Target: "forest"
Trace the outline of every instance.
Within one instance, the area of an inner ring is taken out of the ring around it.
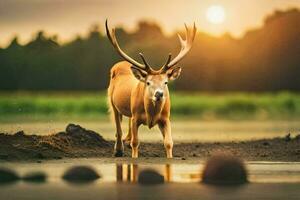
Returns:
[[[193,48],[186,58],[180,64],[183,69],[181,77],[171,85],[175,90],[184,91],[248,91],[255,92],[288,90],[289,91],[300,91],[300,12],[297,8],[284,11],[275,11],[264,19],[263,26],[248,30],[241,38],[235,38],[228,34],[217,37],[201,32],[201,26],[196,36]],[[0,49],[0,91],[17,91],[22,90],[33,91],[50,90],[91,91],[107,89],[110,68],[117,62],[122,60],[106,38],[104,24],[97,26],[92,26],[87,37],[78,36],[74,39],[65,43],[58,43],[58,35],[47,36],[46,31],[38,31],[29,43],[20,45],[17,35],[7,47]],[[165,61],[170,51],[174,58],[180,49],[177,33],[168,36],[164,34],[163,29],[159,24],[145,20],[138,22],[135,32],[128,32],[122,27],[117,27],[117,36],[122,48],[132,57],[139,59],[138,53],[142,51],[152,66],[160,67]],[[184,33],[183,28],[180,33]]]

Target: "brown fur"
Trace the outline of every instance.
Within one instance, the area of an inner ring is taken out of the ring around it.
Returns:
[[[136,61],[126,54],[120,47],[116,38],[115,29],[112,29],[112,34],[108,27],[108,22],[106,19],[105,27],[108,38],[120,56],[124,58],[125,61],[115,64],[111,70],[111,75],[110,84],[108,89],[108,93],[110,109],[112,111],[117,132],[116,136],[115,153],[116,156],[122,156],[124,147],[123,148],[121,122],[123,114],[129,118],[129,132],[125,139],[126,141],[130,141],[132,149],[132,157],[137,159],[139,142],[138,137],[138,129],[141,124],[147,125],[150,129],[157,124],[164,138],[164,144],[168,158],[172,158],[172,154],[173,142],[171,134],[171,127],[169,118],[170,114],[170,102],[167,84],[169,80],[174,80],[180,75],[181,69],[180,67],[175,67],[178,63],[190,50],[196,34],[196,29],[195,22],[192,30],[189,30],[186,25],[186,36],[185,40],[179,35],[181,49],[178,55],[171,61],[172,55],[169,53],[167,61],[159,70],[153,70],[146,60],[142,53],[139,54],[143,62],[143,64]]]
[[[138,80],[133,74],[131,70],[131,64],[125,61],[123,61],[114,65],[111,70],[111,76],[108,92],[108,99],[110,111],[113,115],[113,118],[116,125],[117,133],[117,139],[115,147],[116,151],[116,154],[122,154],[123,149],[122,132],[120,125],[121,119],[123,115],[130,118],[129,128],[130,130],[125,139],[130,142],[132,149],[132,157],[138,157],[137,149],[139,145],[137,132],[138,128],[141,124],[146,125],[150,128],[158,124],[164,137],[164,143],[167,150],[167,156],[172,158],[172,152],[173,142],[170,134],[171,134],[169,118],[170,114],[170,103],[169,94],[167,86],[164,87],[164,98],[160,101],[153,101],[149,91],[145,89],[146,87],[146,83]],[[168,74],[151,74],[146,78],[154,85],[162,85],[168,76]]]

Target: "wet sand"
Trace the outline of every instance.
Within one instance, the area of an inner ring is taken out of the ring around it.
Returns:
[[[68,125],[65,131],[50,135],[43,136],[37,135],[28,135],[22,131],[12,134],[0,133],[0,161],[39,161],[51,159],[76,158],[90,158],[94,157],[101,158],[111,158],[113,154],[113,150],[114,142],[106,140],[98,133],[83,128],[79,126],[72,125]],[[203,160],[217,152],[227,152],[244,159],[248,161],[300,161],[300,135],[294,136],[288,136],[274,138],[255,140],[236,142],[175,142],[174,147],[174,160],[185,162],[188,160]],[[147,142],[140,144],[140,151],[138,160],[151,162],[153,157],[158,158],[155,162],[164,162],[165,158],[165,150],[162,142]],[[116,158],[116,161],[124,162],[132,160],[130,157],[131,150],[129,145],[125,145],[125,153],[124,158]]]

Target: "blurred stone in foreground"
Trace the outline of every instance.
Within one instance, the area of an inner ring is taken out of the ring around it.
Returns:
[[[12,183],[20,179],[18,175],[13,171],[9,169],[4,168],[0,168],[0,184],[5,184]]]
[[[46,182],[47,176],[45,173],[41,172],[31,172],[33,173],[29,173],[24,176],[23,177],[22,179],[27,182],[39,183],[43,183]]]
[[[75,166],[66,171],[62,178],[67,181],[73,183],[83,183],[92,182],[100,178],[100,176],[95,170],[90,167],[84,166]]]
[[[246,183],[248,182],[247,177],[247,171],[243,162],[243,161],[231,155],[225,154],[216,154],[211,157],[207,162],[204,168],[202,175],[202,180],[204,183],[211,184],[219,184],[224,185],[241,184]]]
[[[138,177],[138,181],[140,184],[147,185],[160,184],[164,183],[164,177],[156,171],[151,169],[146,169],[140,172]]]

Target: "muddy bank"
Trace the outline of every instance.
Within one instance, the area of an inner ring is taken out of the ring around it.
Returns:
[[[85,129],[77,125],[69,124],[64,132],[60,132],[52,135],[44,136],[25,134],[22,130],[12,135],[10,134],[0,133],[0,160],[5,161],[38,160],[49,159],[77,158],[104,157],[112,157],[114,142],[105,140],[101,135],[93,131]],[[275,138],[259,140],[238,142],[192,143],[174,143],[174,156],[183,160],[188,159],[204,159],[216,152],[229,152],[246,160],[251,161],[300,161],[300,135],[293,138],[287,136],[280,138]],[[140,157],[165,157],[165,151],[162,143],[145,143],[141,142],[140,147]],[[125,157],[130,157],[130,148],[125,144]]]
[[[99,134],[93,131],[85,129],[77,125],[69,124],[64,132],[60,132],[55,134],[46,136],[30,135],[25,134],[22,130],[12,135],[0,133],[0,159],[15,160],[40,159],[59,159],[67,157],[101,157],[106,156],[111,154],[110,152],[113,146],[111,142],[107,141]]]

